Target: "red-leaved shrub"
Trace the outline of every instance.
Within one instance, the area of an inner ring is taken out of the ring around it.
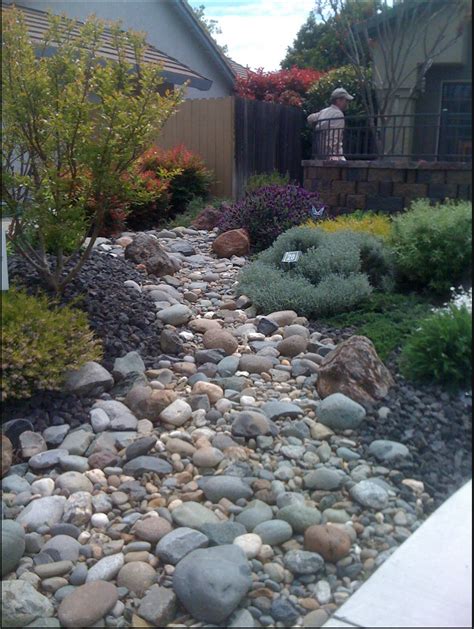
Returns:
[[[249,71],[247,77],[239,77],[236,81],[236,93],[240,96],[248,99],[279,103],[299,107],[301,107],[305,96],[310,87],[322,77],[323,73],[312,69],[303,69],[295,67],[271,72],[266,72],[261,68],[255,71]]]

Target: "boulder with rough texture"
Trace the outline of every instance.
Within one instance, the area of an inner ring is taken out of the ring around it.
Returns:
[[[187,555],[177,566],[173,575],[173,589],[184,606],[193,617],[208,623],[220,624],[234,611],[242,599],[246,595],[252,584],[251,574],[246,557],[242,550],[235,545],[225,545],[196,550]]]
[[[174,617],[176,608],[176,596],[171,589],[157,585],[153,585],[149,590],[144,598],[140,602],[140,606],[138,611],[139,616],[149,622],[151,626],[158,627],[164,627],[171,623]]]
[[[90,361],[84,364],[79,370],[71,372],[67,377],[65,385],[65,390],[70,393],[73,393],[79,396],[91,397],[98,396],[105,391],[109,390],[114,385],[114,380],[112,376],[106,369],[96,362]]]
[[[213,252],[220,258],[230,258],[233,256],[244,256],[249,254],[250,250],[250,241],[245,229],[235,229],[224,233],[217,237],[212,246]]]
[[[8,472],[12,464],[13,456],[13,449],[11,441],[6,436],[2,434],[1,451],[2,475],[2,477]]]
[[[116,358],[113,367],[112,374],[116,381],[122,380],[124,378],[130,373],[135,372],[141,373],[145,371],[145,365],[139,353],[135,351],[132,351],[121,357]]]
[[[53,616],[54,610],[53,606],[46,596],[40,594],[28,581],[17,579],[19,580],[7,580],[2,582],[2,627],[24,627],[37,618],[42,617],[48,618]],[[64,625],[69,627],[75,625]]]
[[[221,217],[222,213],[222,207],[216,207],[209,205],[204,208],[193,221],[192,225],[195,229],[202,230],[210,231],[216,227]]]
[[[320,366],[318,378],[316,385],[317,391],[322,399],[336,392],[341,393],[362,404],[372,404],[377,400],[384,398],[387,394],[394,381],[390,373],[378,356],[373,344],[368,338],[361,336],[353,336],[339,344],[336,348],[325,357]]]
[[[125,403],[132,411],[137,418],[142,419],[148,419],[151,421],[156,421],[162,411],[176,400],[177,396],[175,392],[170,390],[157,390],[147,386],[138,385],[132,388],[125,398]]]
[[[148,273],[160,277],[167,275],[172,275],[178,270],[180,266],[176,259],[169,256],[161,246],[157,238],[150,234],[140,233],[135,236],[134,241],[125,248],[125,258],[137,264],[144,264]]]

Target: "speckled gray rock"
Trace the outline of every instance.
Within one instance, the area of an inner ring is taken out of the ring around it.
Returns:
[[[317,411],[317,415],[318,421],[334,430],[356,429],[362,422],[366,414],[364,407],[341,393],[335,393],[325,398],[318,404]]]
[[[40,617],[52,617],[55,609],[47,597],[39,593],[31,584],[24,580],[7,580],[2,582],[2,627],[24,627],[29,623]]]
[[[138,615],[155,627],[164,627],[173,621],[176,608],[176,596],[172,590],[168,588],[153,585],[149,590],[145,597],[141,601],[138,610]]]
[[[203,548],[208,546],[208,538],[202,533],[188,527],[181,527],[172,531],[163,537],[158,543],[156,547],[155,553],[163,563],[175,565],[185,556],[196,549]]]
[[[375,483],[368,480],[363,480],[352,487],[350,493],[353,499],[363,506],[375,509],[383,509],[388,505],[389,499],[387,491]]]
[[[233,435],[247,438],[256,437],[260,435],[275,434],[277,431],[275,426],[266,416],[261,413],[253,411],[245,411],[238,414],[238,415],[232,424],[231,431]]]
[[[175,304],[175,305],[165,308],[157,313],[157,318],[166,324],[170,324],[176,326],[184,324],[188,322],[192,317],[192,312],[187,306],[180,304]]]
[[[66,499],[64,496],[49,496],[41,498],[35,500],[26,506],[20,513],[16,519],[27,531],[35,531],[44,525],[50,526],[60,521],[63,515]]]
[[[82,473],[74,471],[69,471],[60,475],[56,480],[56,487],[62,490],[66,490],[70,494],[75,493],[79,491],[83,491],[91,493],[93,489],[93,485],[89,479]]]
[[[290,550],[285,554],[284,559],[285,567],[293,573],[298,575],[313,574],[321,570],[324,566],[324,559],[317,553],[301,550]]]
[[[246,557],[242,550],[234,545],[224,545],[194,551],[185,557],[177,566],[173,576],[173,589],[184,606],[194,618],[210,623],[221,623],[233,612],[252,585],[251,574]]]
[[[63,448],[58,448],[56,449],[52,449],[38,454],[31,457],[28,463],[31,469],[36,470],[40,470],[49,468],[57,465],[60,461],[62,457],[69,454],[68,450]]]

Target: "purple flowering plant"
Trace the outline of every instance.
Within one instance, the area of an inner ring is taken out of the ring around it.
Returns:
[[[271,185],[260,188],[245,195],[243,199],[226,207],[217,226],[221,232],[242,228],[247,230],[254,251],[261,251],[271,246],[277,237],[292,227],[300,225],[312,217],[315,209],[318,213],[318,218],[322,217],[323,207],[316,192],[310,192],[297,185]]]

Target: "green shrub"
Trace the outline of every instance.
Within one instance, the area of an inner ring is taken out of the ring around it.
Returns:
[[[393,280],[394,270],[392,253],[380,238],[365,233],[342,231],[333,233],[307,227],[295,227],[287,231],[278,238],[270,248],[260,254],[259,258],[262,262],[282,268],[281,260],[286,251],[300,250],[303,254],[295,270],[315,283],[322,277],[322,256],[325,257],[327,267],[325,272],[361,272],[367,274],[372,287],[390,291],[393,287]],[[352,266],[349,266],[348,252],[352,252]],[[309,252],[310,249],[323,249],[320,253]],[[355,257],[354,250],[358,252],[358,263]]]
[[[272,185],[277,185],[282,186],[290,184],[290,177],[288,171],[284,176],[274,169],[274,171],[252,175],[248,180],[245,189],[246,193],[252,192],[260,188]]]
[[[356,333],[367,337],[371,339],[381,359],[386,360],[394,350],[401,347],[405,340],[419,324],[420,320],[427,316],[431,310],[431,304],[419,297],[397,294],[374,292],[369,298],[354,306],[350,311],[337,314],[323,320],[326,324],[336,327],[344,328],[348,327],[354,328]]]
[[[300,315],[309,317],[323,315],[328,315],[349,308],[370,295],[371,288],[366,275],[356,273],[346,276],[339,274],[331,274],[326,277],[316,286],[303,277],[274,268],[257,260],[244,268],[240,275],[238,293],[247,295],[259,312],[269,312],[288,309],[295,310]]]
[[[76,309],[66,306],[59,307],[50,302],[46,296],[30,296],[23,292],[11,289],[1,295],[2,307],[1,372],[2,388],[1,399],[30,397],[38,390],[50,390],[60,388],[66,371],[78,368],[84,363],[91,360],[99,360],[102,356],[101,346],[89,329],[86,314]]]
[[[419,200],[413,203],[409,211],[396,217],[393,221],[390,243],[394,251],[399,280],[401,284],[423,289],[439,294],[447,293],[452,285],[456,285],[471,274],[472,230],[472,203],[450,201],[431,207],[428,200]]]
[[[367,299],[375,288],[387,288],[390,284],[392,270],[390,256],[381,240],[367,234],[347,232],[328,233],[321,230],[304,227],[295,227],[282,234],[269,249],[261,253],[253,263],[244,269],[239,278],[239,291],[249,296],[259,311],[268,312],[273,310],[294,309],[300,314],[310,317],[325,316],[354,308],[360,302]],[[301,251],[303,255],[293,269],[287,269],[282,262],[283,253],[292,250]]]
[[[416,381],[437,383],[452,389],[470,385],[472,374],[472,315],[465,306],[459,308],[451,304],[446,310],[437,312],[422,321],[418,329],[411,335],[402,351],[400,365],[403,374]]]

